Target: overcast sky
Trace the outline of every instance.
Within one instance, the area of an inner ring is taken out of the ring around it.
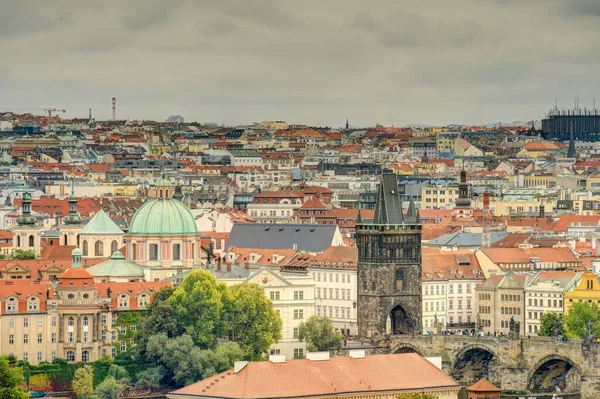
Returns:
[[[347,116],[353,126],[383,125],[473,123],[541,119],[558,97],[560,107],[571,107],[577,95],[581,105],[590,108],[596,94],[600,103],[600,0],[413,0],[294,0],[88,1],[50,1],[0,0],[0,110],[7,107],[65,107],[68,117],[86,116],[90,106],[98,119],[111,117],[111,96],[116,96],[118,118],[165,120],[170,114],[181,114],[189,121],[233,124],[275,119],[315,125],[342,126]]]

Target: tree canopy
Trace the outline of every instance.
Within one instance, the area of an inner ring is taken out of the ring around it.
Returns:
[[[28,250],[16,249],[11,252],[10,256],[12,259],[23,260],[33,260],[37,259],[37,254],[32,250]]]
[[[75,371],[75,373],[72,385],[73,385],[73,389],[77,395],[78,398],[83,399],[91,398],[94,392],[93,383],[93,370],[91,366],[87,365],[80,368]]]
[[[24,384],[25,381],[22,368],[18,367],[9,367],[9,360],[5,357],[0,357],[0,398],[5,399],[27,399],[29,396],[25,389]]]
[[[537,335],[542,336],[555,336],[555,325],[559,324],[562,328],[563,320],[563,315],[560,313],[545,312],[542,316],[540,320],[541,325]]]
[[[326,351],[330,349],[340,349],[342,345],[342,337],[340,333],[335,332],[331,321],[329,318],[320,316],[312,316],[305,321],[301,323],[298,328],[298,338],[302,341],[307,341],[307,349],[312,352],[319,351]]]
[[[588,336],[588,323],[591,323],[591,331],[592,335],[597,337],[600,336],[600,311],[596,303],[580,302],[573,302],[571,307],[564,317],[564,335],[571,338],[583,338]]]

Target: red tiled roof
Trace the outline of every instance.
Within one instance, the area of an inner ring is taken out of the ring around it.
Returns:
[[[483,378],[474,384],[466,388],[467,393],[468,392],[501,392],[501,389],[492,384],[491,382],[484,378]]]
[[[406,354],[372,355],[359,360],[349,357],[334,357],[326,361],[312,361],[304,359],[288,361],[284,363],[273,363],[269,361],[251,362],[237,373],[230,370],[172,392],[173,397],[201,397],[253,399],[266,398],[281,398],[342,395],[348,393],[354,394],[379,392],[392,393],[427,389],[444,388],[458,389],[459,385],[451,378],[431,363],[415,353]]]

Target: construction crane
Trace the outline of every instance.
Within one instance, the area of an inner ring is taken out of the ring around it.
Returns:
[[[0,107],[0,112],[3,111],[7,111],[28,112],[26,111],[33,112],[42,112],[48,116],[50,117],[54,116],[58,116],[59,113],[66,113],[66,109],[58,108],[39,108],[17,107],[7,107],[9,108]],[[52,114],[55,113],[55,115]]]

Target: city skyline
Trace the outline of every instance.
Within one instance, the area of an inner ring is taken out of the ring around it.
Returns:
[[[0,16],[0,48],[5,55],[0,63],[0,107],[32,108],[57,107],[68,109],[64,117],[87,117],[89,107],[97,119],[111,118],[111,97],[117,97],[117,118],[164,120],[175,113],[190,121],[235,124],[277,119],[314,125],[341,126],[348,116],[355,126],[424,124],[445,125],[540,120],[558,98],[560,107],[571,108],[575,97],[579,97],[581,107],[591,107],[600,85],[593,77],[599,57],[594,49],[600,39],[594,34],[600,17],[600,6],[596,2],[530,1],[524,2],[504,1],[480,2],[469,0],[454,1],[452,9],[444,8],[445,3],[437,1],[414,4],[391,1],[369,3],[345,1],[307,2],[258,1],[243,3],[227,1],[170,2],[146,1],[78,3],[66,0],[45,4],[4,3],[7,11]]]

